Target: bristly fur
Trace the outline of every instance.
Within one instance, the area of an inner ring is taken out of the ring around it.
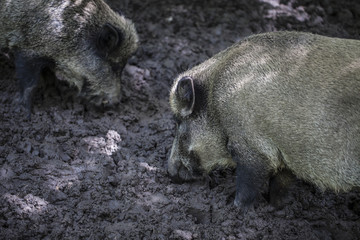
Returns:
[[[337,192],[349,190],[360,185],[360,41],[326,37],[308,33],[292,32],[278,32],[254,35],[232,46],[199,65],[179,75],[170,91],[170,106],[174,114],[179,116],[179,126],[168,163],[169,175],[178,175],[177,168],[183,164],[191,166],[192,156],[196,156],[205,173],[220,166],[237,166],[237,186],[238,192],[235,199],[235,205],[246,206],[256,196],[255,192],[268,182],[273,175],[287,169],[298,177],[314,184],[322,189],[330,189]],[[195,89],[195,105],[200,97],[196,96],[196,92],[203,92],[206,100],[206,108],[194,108],[192,113],[183,118],[179,115],[181,111],[175,92],[178,80],[185,77],[193,78]],[[187,148],[179,152],[177,147],[186,142]]]
[[[61,0],[46,0],[42,1],[32,0],[28,1],[14,0],[12,1],[0,1],[0,47],[9,49],[18,52],[27,59],[50,59],[55,65],[53,70],[59,80],[64,80],[77,87],[85,99],[97,99],[96,104],[118,102],[120,93],[120,74],[117,70],[122,70],[128,59],[138,47],[138,37],[133,23],[129,20],[113,11],[103,0],[85,0],[81,1]],[[113,39],[118,40],[111,49],[104,54],[99,54],[105,51],[98,47],[106,48],[107,40],[105,35],[105,44],[97,44],[97,40],[106,26],[115,34]],[[81,91],[85,83],[87,91]]]

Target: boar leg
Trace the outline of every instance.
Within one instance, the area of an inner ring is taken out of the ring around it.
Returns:
[[[266,159],[259,153],[255,151],[244,145],[245,146],[238,147],[241,145],[229,145],[229,149],[233,160],[237,163],[236,174],[236,193],[234,203],[235,205],[245,211],[251,206],[255,199],[258,195],[260,191],[267,182],[268,181],[269,171],[266,165]]]
[[[277,173],[272,177],[271,177],[269,185],[269,192],[270,204],[277,208],[282,208],[284,205],[285,200],[288,194],[288,189],[289,185],[291,185],[294,179],[294,176],[290,170],[284,169]]]
[[[29,121],[31,117],[32,99],[33,93],[37,86],[39,82],[42,73],[44,69],[53,65],[51,61],[45,58],[37,57],[30,56],[21,52],[15,54],[16,78],[18,78],[20,89],[21,96],[21,100],[28,112]]]

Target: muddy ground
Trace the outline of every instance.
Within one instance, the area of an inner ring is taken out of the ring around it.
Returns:
[[[271,0],[195,1],[187,0],[143,1],[137,0],[124,2],[109,0],[109,5],[116,9],[120,9],[135,22],[141,41],[141,46],[135,56],[130,59],[129,65],[123,75],[123,97],[121,107],[110,111],[102,112],[84,107],[77,98],[69,98],[59,92],[59,87],[49,86],[38,91],[31,121],[26,120],[24,109],[18,107],[18,96],[13,63],[1,54],[0,78],[0,239],[287,239],[347,239],[360,239],[360,191],[337,194],[329,192],[322,192],[311,185],[299,180],[292,186],[286,206],[282,209],[275,209],[268,204],[265,195],[258,198],[254,208],[243,216],[233,205],[235,175],[231,172],[221,174],[213,181],[206,180],[194,183],[173,184],[166,174],[166,162],[174,135],[175,125],[168,107],[168,91],[175,76],[247,36],[254,33],[282,30],[308,31],[329,36],[360,39],[360,4],[357,0],[347,1],[325,0]]]

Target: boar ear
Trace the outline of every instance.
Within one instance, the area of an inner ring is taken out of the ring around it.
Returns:
[[[108,54],[118,46],[121,39],[121,33],[119,33],[115,27],[108,23],[106,23],[102,28],[97,38],[97,48],[102,52],[106,54]]]
[[[176,89],[176,95],[179,102],[180,111],[181,117],[185,117],[191,114],[193,111],[195,103],[195,92],[193,80],[191,77],[183,77],[183,78],[179,80]]]

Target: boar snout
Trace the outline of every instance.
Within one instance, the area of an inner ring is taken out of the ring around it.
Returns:
[[[168,174],[171,180],[171,182],[178,184],[184,183],[185,181],[176,174],[174,176],[168,169]]]
[[[169,176],[174,183],[182,183],[189,180],[190,176],[189,172],[188,171],[185,166],[180,162],[182,161],[174,160],[172,159],[171,163],[168,164],[167,171]]]
[[[201,171],[199,167],[192,163],[191,170],[186,167],[183,162],[183,161],[188,162],[190,162],[194,163],[196,161],[190,157],[192,156],[183,156],[184,159],[180,159],[173,153],[177,151],[173,149],[172,154],[171,154],[167,168],[167,171],[169,176],[174,183],[178,183],[189,182],[197,180],[203,178],[203,171]]]
[[[84,104],[85,103],[89,103],[97,108],[106,110],[110,109],[115,108],[118,106],[119,106],[121,98],[116,96],[112,97],[105,94],[101,95],[95,96],[88,98],[88,97],[83,99]]]
[[[194,171],[193,174],[189,174],[191,173],[181,164],[178,169],[175,170],[171,169],[168,168],[168,174],[172,182],[175,183],[180,184],[186,182],[192,182],[197,180],[198,179],[202,178],[202,175],[200,171]]]

